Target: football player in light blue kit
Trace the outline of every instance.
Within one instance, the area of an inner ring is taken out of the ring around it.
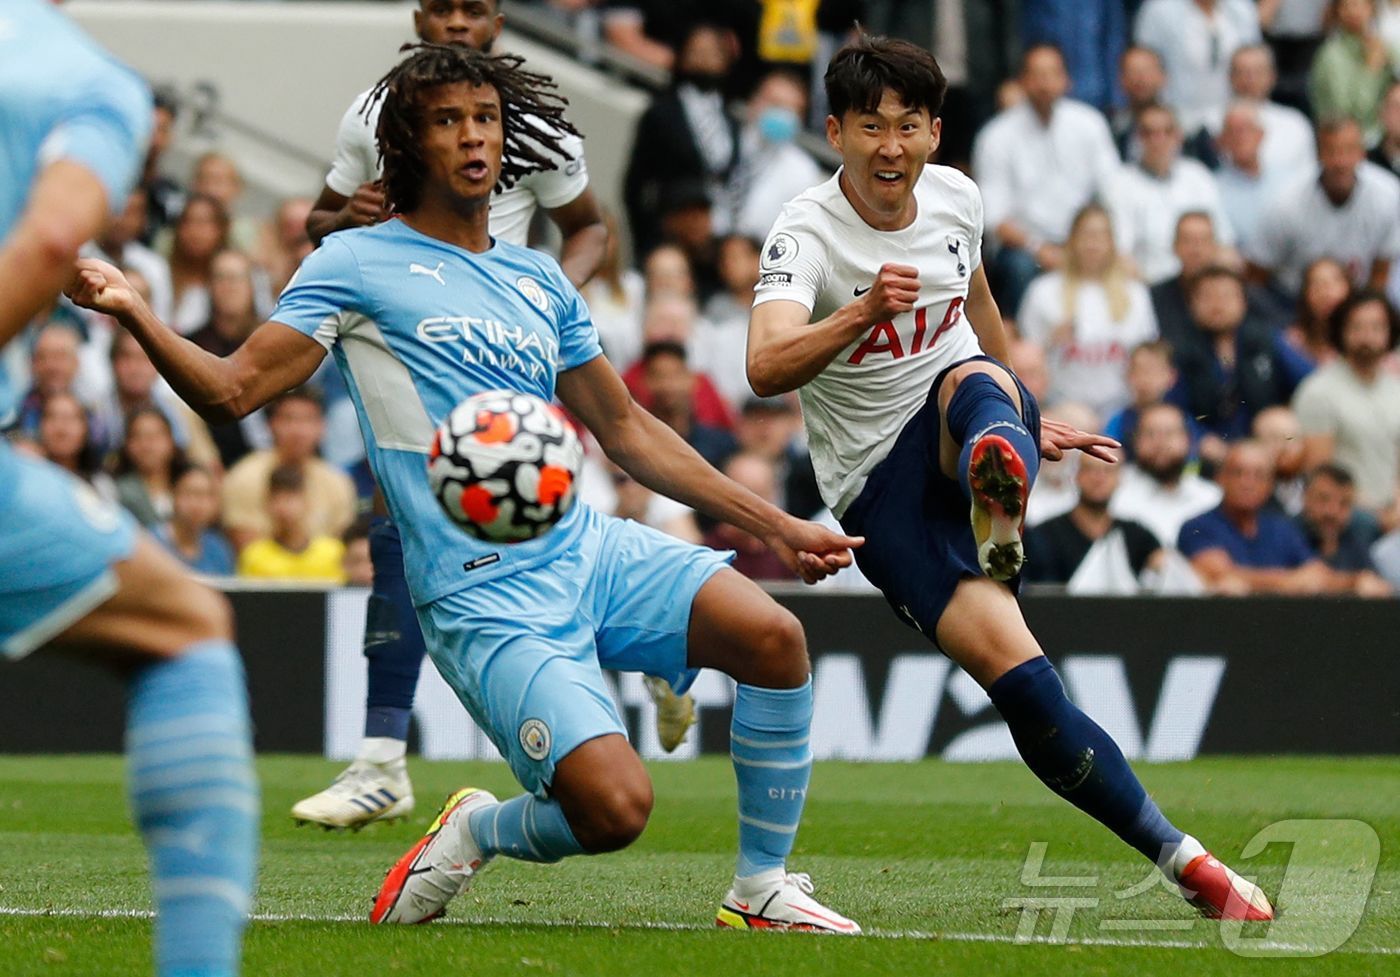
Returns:
[[[855,540],[793,518],[717,473],[671,430],[634,403],[601,350],[585,304],[551,257],[489,237],[488,204],[495,186],[552,161],[521,139],[524,116],[570,132],[551,81],[520,70],[518,57],[492,57],[461,47],[423,46],[389,74],[375,94],[384,98],[377,132],[387,194],[398,219],[333,235],[303,263],[272,315],[232,356],[216,358],[162,326],[113,266],[86,259],[72,296],[81,304],[110,313],[135,334],[182,397],[211,419],[238,418],[310,376],[330,350],[356,404],[373,471],[403,536],[408,581],[435,666],[506,758],[526,792],[501,804],[484,791],[465,789],[452,795],[426,836],[389,871],[371,915],[373,922],[417,922],[434,918],[495,854],[541,862],[622,848],[641,834],[652,808],[652,787],[602,679],[601,667],[653,673],[683,691],[699,667],[719,668],[738,680],[731,742],[739,793],[739,861],[719,921],[733,925],[859,932],[857,925],[812,899],[810,878],[786,870],[810,775],[811,686],[804,637],[795,618],[726,564],[729,557],[578,506],[544,537],[506,547],[470,539],[446,518],[427,485],[426,454],[437,423],[463,398],[485,390],[509,389],[561,400],[590,427],[609,456],[639,482],[754,533],[809,582],[849,565]]]
[[[0,438],[0,659],[16,659],[49,644],[99,658],[122,670],[129,680],[127,747],[131,806],[149,852],[157,911],[156,963],[162,977],[227,977],[236,973],[255,869],[258,810],[242,666],[232,642],[230,613],[224,599],[197,583],[127,516],[57,467],[18,455]],[[137,76],[110,57],[44,0],[10,0],[0,7],[0,346],[13,339],[71,278],[79,249],[123,205],[143,160],[154,112],[149,91]],[[13,395],[0,371],[0,424],[13,412]]]

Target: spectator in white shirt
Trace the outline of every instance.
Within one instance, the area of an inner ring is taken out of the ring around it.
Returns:
[[[986,228],[997,249],[991,269],[1003,311],[1014,316],[1026,286],[1038,271],[1058,269],[1063,259],[1062,248],[1075,212],[1103,192],[1120,162],[1104,117],[1089,106],[1064,98],[1070,83],[1060,51],[1045,43],[1029,48],[1023,57],[1020,84],[1026,100],[999,113],[980,131],[973,149],[973,170],[982,191]]]
[[[1045,347],[1050,367],[1050,396],[1053,401],[1077,398],[1105,418],[1117,411],[1130,399],[1125,377],[1128,354],[1133,347],[1156,337],[1157,329],[1148,290],[1127,269],[1116,252],[1109,215],[1099,204],[1089,204],[1076,215],[1066,248],[1064,268],[1038,277],[1028,288],[1017,321],[1023,336]]]
[[[1286,181],[1280,172],[1264,167],[1262,148],[1268,138],[1261,121],[1260,103],[1242,100],[1233,103],[1227,111],[1217,140],[1221,162],[1216,178],[1223,207],[1240,248],[1247,248],[1257,229],[1264,212]]]
[[[805,190],[823,181],[828,174],[794,141],[801,130],[807,107],[807,93],[801,81],[789,71],[779,70],[765,76],[748,101],[746,124],[739,138],[739,160],[730,176],[728,197],[733,201],[736,211],[732,225],[736,232],[762,241],[766,238],[784,205]]]
[[[1267,209],[1246,253],[1251,279],[1263,284],[1273,278],[1287,296],[1297,295],[1305,268],[1318,257],[1329,256],[1341,261],[1354,285],[1384,290],[1392,261],[1400,252],[1400,180],[1380,168],[1366,162],[1362,129],[1353,119],[1321,123],[1317,129],[1321,173],[1284,188]]]
[[[1233,233],[1225,216],[1214,177],[1202,163],[1181,156],[1182,132],[1170,108],[1155,105],[1138,113],[1138,136],[1143,148],[1141,161],[1123,164],[1111,185],[1108,200],[1120,251],[1134,261],[1141,276],[1152,285],[1178,273],[1179,263],[1172,246],[1178,219],[1187,212],[1202,211],[1211,214],[1219,239],[1226,244],[1233,244]]]
[[[1251,44],[1237,50],[1231,59],[1229,80],[1232,94],[1236,100],[1248,100],[1256,103],[1259,124],[1263,131],[1263,142],[1260,151],[1260,165],[1267,174],[1292,176],[1310,172],[1317,164],[1315,141],[1312,124],[1302,112],[1270,100],[1278,81],[1273,52],[1265,44]]]
[[[1187,470],[1191,444],[1184,414],[1176,405],[1162,403],[1142,409],[1133,439],[1135,463],[1125,467],[1119,486],[1110,503],[1110,513],[1118,518],[1139,522],[1146,526],[1167,546],[1174,546],[1184,523],[1220,504],[1221,490],[1217,485]]]
[[[1165,99],[1177,112],[1184,130],[1192,133],[1220,118],[1228,98],[1228,72],[1232,54],[1242,46],[1259,42],[1261,37],[1256,6],[1251,0],[1148,0],[1139,11],[1134,26],[1134,42],[1156,49],[1161,54],[1168,78]]]

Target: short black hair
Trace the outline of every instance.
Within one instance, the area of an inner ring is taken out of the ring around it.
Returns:
[[[1305,485],[1310,486],[1320,478],[1326,478],[1342,488],[1350,488],[1354,486],[1355,482],[1354,478],[1349,470],[1335,463],[1322,463],[1313,468],[1306,476]]]
[[[1063,51],[1059,45],[1047,40],[1041,40],[1033,43],[1025,48],[1019,61],[1018,75],[1024,75],[1029,65],[1031,59],[1038,51],[1051,51],[1057,56],[1062,67],[1067,67],[1066,59]]]
[[[684,344],[671,340],[657,340],[646,345],[642,353],[641,361],[644,365],[659,357],[670,356],[677,357],[684,363],[688,358]]]
[[[300,493],[305,491],[305,474],[300,466],[292,464],[284,464],[276,467],[270,472],[268,482],[268,493],[291,492]]]
[[[907,106],[927,109],[931,117],[939,117],[948,88],[947,80],[933,56],[923,48],[904,40],[861,34],[858,38],[841,48],[832,59],[825,74],[825,88],[831,114],[839,119],[852,110],[863,113],[875,112],[887,89],[895,92]]]
[[[522,176],[558,168],[563,152],[560,143],[566,135],[582,136],[564,116],[567,99],[557,93],[557,84],[548,76],[523,70],[523,59],[515,55],[491,55],[458,45],[413,44],[400,49],[412,53],[380,79],[365,100],[361,111],[367,115],[376,103],[382,102],[376,133],[385,197],[396,212],[412,211],[419,205],[426,168],[420,143],[421,97],[426,90],[461,82],[494,87],[500,97],[504,143],[497,192],[513,186]]]
[[[302,385],[283,392],[270,401],[266,408],[266,414],[269,419],[273,418],[284,404],[295,401],[300,401],[313,404],[324,416],[325,410],[325,400],[322,394],[314,387]]]
[[[1370,288],[1355,289],[1335,310],[1329,320],[1329,336],[1331,344],[1339,353],[1343,352],[1343,340],[1345,329],[1353,313],[1359,308],[1372,303],[1379,303],[1386,311],[1389,333],[1388,348],[1394,350],[1400,342],[1400,316],[1383,292]]]
[[[1222,264],[1211,264],[1204,268],[1191,278],[1187,285],[1188,298],[1193,299],[1200,287],[1208,281],[1219,279],[1228,279],[1236,283],[1244,291],[1246,286],[1245,280],[1241,273],[1230,267]]]

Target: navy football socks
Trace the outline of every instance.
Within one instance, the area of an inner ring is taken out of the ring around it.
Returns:
[[[1030,484],[1034,483],[1039,466],[1040,446],[1025,424],[1014,400],[993,376],[983,373],[974,373],[962,380],[948,403],[945,416],[950,435],[961,447],[959,462],[959,481],[965,493],[970,497],[969,476],[968,472],[972,448],[984,433],[995,433],[1010,442],[1025,464]]]

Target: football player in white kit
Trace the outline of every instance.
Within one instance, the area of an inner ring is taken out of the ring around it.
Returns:
[[[400,533],[377,501],[370,537],[374,574],[364,640],[367,674],[367,696],[364,735],[358,757],[329,787],[296,803],[291,812],[295,819],[331,828],[358,827],[370,821],[407,816],[415,802],[405,760],[411,711],[425,647],[405,581]],[[563,236],[560,264],[573,285],[581,286],[593,276],[602,260],[608,237],[599,206],[590,188],[581,138],[569,133],[552,133],[564,155],[551,168],[535,170],[493,196],[490,211],[490,234],[513,244],[526,245],[536,209],[544,208]],[[368,91],[357,96],[346,110],[338,130],[334,162],[306,224],[309,236],[315,244],[334,231],[377,223],[387,216],[376,139],[380,102],[371,102]],[[458,45],[489,53],[505,22],[496,0],[421,0],[413,15],[415,34],[426,43]],[[656,704],[659,741],[668,751],[678,746],[695,717],[692,696],[677,696],[663,679],[649,676],[644,680]]]
[[[946,81],[929,52],[907,42],[864,36],[836,53],[826,73],[828,139],[844,161],[834,178],[787,203],[765,244],[749,333],[747,374],[761,397],[798,389],[822,494],[848,534],[867,537],[856,562],[905,622],[918,629],[983,686],[1007,724],[1023,760],[1044,783],[1159,865],[1190,902],[1212,918],[1271,919],[1272,907],[1260,889],[1229,870],[1163,816],[1106,732],[1067,699],[1060,680],[1027,627],[1017,604],[1025,507],[1040,460],[1076,448],[1113,460],[1114,441],[1040,419],[1035,400],[1005,364],[1007,340],[981,264],[982,204],[977,186],[959,171],[927,162],[938,145]]]

